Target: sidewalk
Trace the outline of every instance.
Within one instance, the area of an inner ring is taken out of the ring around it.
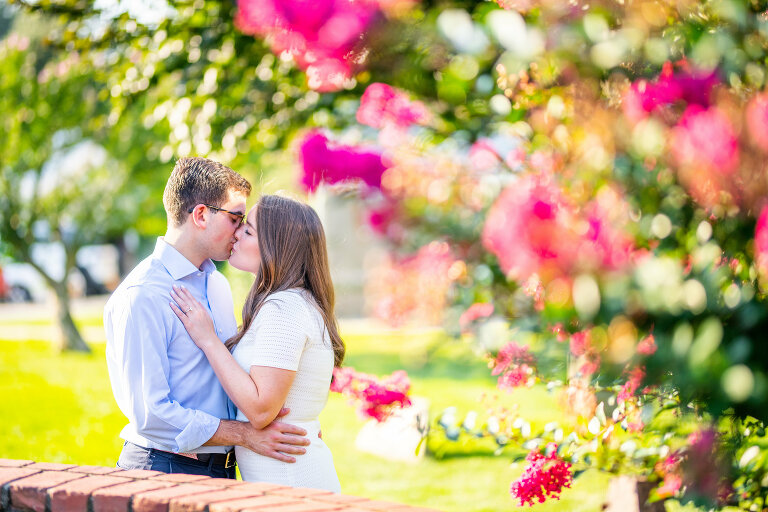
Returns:
[[[56,339],[58,335],[55,325],[55,304],[51,301],[37,303],[30,303],[0,304],[0,339],[10,341],[42,340],[47,341]],[[72,312],[75,319],[83,318],[87,319],[101,318],[108,295],[72,299]],[[87,343],[103,343],[105,340],[102,325],[85,325],[79,330]]]
[[[0,339],[12,341],[41,340],[52,340],[57,336],[55,324],[55,306],[53,301],[42,303],[0,304]],[[105,342],[103,326],[94,324],[93,319],[102,317],[104,306],[109,295],[72,299],[72,314],[76,321],[86,319],[86,324],[79,329],[87,343],[101,343]],[[432,332],[439,333],[442,329],[435,327],[392,327],[380,320],[362,317],[352,317],[350,318],[339,318],[339,326],[342,333],[349,335],[384,335],[394,333],[416,335]]]
[[[0,324],[7,322],[14,323],[19,323],[30,320],[37,322],[49,318],[53,319],[55,312],[55,305],[52,299],[45,302],[19,303],[0,303]],[[95,296],[72,299],[72,312],[75,317],[100,317],[109,295],[99,295]]]

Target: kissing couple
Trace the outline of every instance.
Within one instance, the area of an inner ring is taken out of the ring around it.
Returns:
[[[163,202],[167,216],[167,232],[157,240],[154,252],[132,270],[105,305],[106,354],[111,385],[118,406],[129,421],[119,435],[124,441],[117,467],[235,478],[235,460],[244,480],[341,492],[330,450],[321,439],[318,416],[327,402],[333,369],[341,365],[345,351],[334,313],[334,291],[330,275],[324,231],[317,213],[308,205],[283,197],[264,195],[246,215],[246,201],[252,189],[248,181],[228,167],[205,158],[183,158],[177,161],[164,190]],[[256,275],[242,311],[242,326],[237,328],[230,286],[213,262],[227,260],[232,267]]]

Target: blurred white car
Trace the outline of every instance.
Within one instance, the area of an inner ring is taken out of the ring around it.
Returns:
[[[76,297],[80,296],[110,293],[119,283],[120,279],[118,267],[118,251],[114,246],[105,244],[82,247],[76,256],[76,268],[71,273],[68,279],[68,287],[71,295]],[[0,265],[5,286],[0,285],[0,300],[15,302],[44,302],[50,292],[42,276],[29,264],[9,261]],[[33,260],[55,279],[60,279],[63,274],[65,257],[64,249],[60,244],[48,243],[33,245],[32,252]]]
[[[48,289],[42,277],[31,265],[20,263],[7,263],[2,266],[2,277],[5,284],[4,290],[0,290],[0,296],[4,301],[13,302],[40,302],[44,301],[48,294]]]

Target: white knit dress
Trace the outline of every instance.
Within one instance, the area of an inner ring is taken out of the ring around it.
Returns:
[[[290,413],[280,420],[306,429],[310,443],[305,454],[296,456],[296,463],[286,463],[261,455],[239,446],[235,447],[237,460],[243,480],[270,483],[340,492],[340,486],[330,450],[318,436],[320,429],[318,418],[327,401],[334,363],[333,349],[321,315],[309,293],[301,289],[292,289],[271,294],[232,353],[242,369],[249,373],[251,366],[262,366],[297,371],[284,406],[290,408]],[[249,420],[239,411],[236,419],[243,421]]]

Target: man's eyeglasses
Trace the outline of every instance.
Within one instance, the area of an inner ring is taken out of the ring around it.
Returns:
[[[242,213],[230,211],[222,208],[207,204],[203,204],[203,205],[215,211],[220,211],[231,215],[237,219],[237,225],[245,224],[246,215]],[[188,213],[192,213],[195,207],[188,209]]]

